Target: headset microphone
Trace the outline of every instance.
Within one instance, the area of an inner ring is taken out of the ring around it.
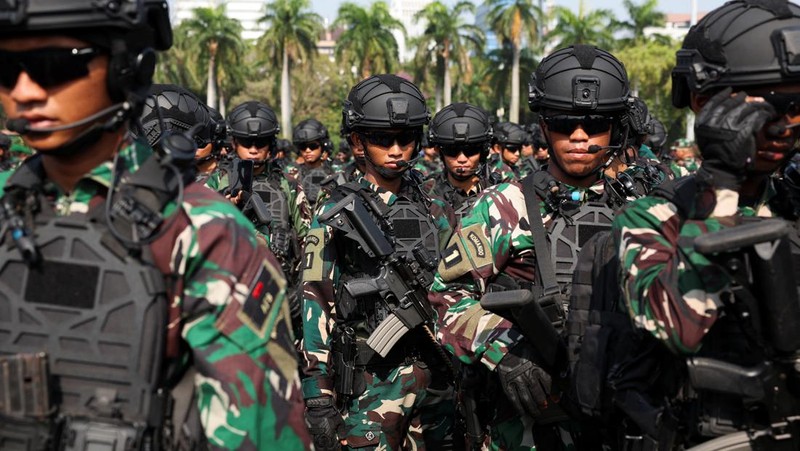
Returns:
[[[419,156],[408,161],[403,160],[399,161],[396,163],[399,169],[400,168],[413,167],[423,156],[421,155]]]
[[[6,126],[8,130],[17,133],[21,135],[37,133],[48,133],[66,130],[82,126],[116,112],[129,108],[129,104],[125,102],[113,105],[96,113],[78,121],[65,125],[54,127],[48,127],[34,128],[30,126],[30,121],[24,118],[20,118],[8,120]]]
[[[620,145],[612,146],[608,146],[590,145],[587,150],[587,153],[594,154],[599,152],[601,152],[599,151],[620,149],[624,146]]]

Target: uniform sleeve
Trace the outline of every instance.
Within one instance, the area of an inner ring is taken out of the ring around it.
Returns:
[[[704,256],[694,251],[692,238],[721,229],[720,222],[713,217],[703,220],[686,221],[681,215],[677,207],[666,200],[654,197],[646,197],[632,203],[618,214],[613,224],[614,239],[620,253],[621,269],[621,284],[625,303],[633,319],[635,326],[650,333],[675,353],[693,353],[699,349],[704,336],[717,319],[721,294],[729,284],[727,276]]]
[[[437,314],[437,336],[445,347],[464,363],[480,361],[493,370],[510,348],[522,339],[521,334],[509,321],[480,307],[480,298],[490,281],[498,274],[504,271],[514,248],[522,237],[517,227],[521,216],[527,216],[524,207],[518,210],[502,191],[512,185],[499,185],[484,192],[469,215],[464,217],[444,250],[429,298]],[[504,219],[496,220],[492,217]]]
[[[304,240],[308,232],[312,219],[312,212],[309,203],[302,185],[291,179],[286,186],[288,190],[287,194],[289,202],[290,216],[292,222],[292,226],[297,234],[301,249],[304,244]]]
[[[303,396],[307,399],[325,395],[334,396],[333,381],[329,366],[331,335],[334,325],[335,316],[334,309],[334,286],[336,250],[331,238],[332,231],[329,227],[319,224],[316,216],[307,235],[302,265],[302,305],[303,339],[302,349],[303,363]],[[325,206],[318,211],[325,212]]]
[[[180,303],[184,321],[181,335],[189,346],[197,373],[195,381],[201,421],[211,449],[307,449],[311,443],[303,419],[304,407],[298,370],[298,358],[293,345],[294,340],[286,296],[286,282],[273,255],[265,248],[256,244],[252,226],[232,204],[200,187],[203,192],[188,191],[183,205],[191,224],[176,236],[171,258],[171,267],[181,289],[175,292],[174,303]]]

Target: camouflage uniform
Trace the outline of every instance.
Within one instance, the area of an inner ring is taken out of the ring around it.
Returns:
[[[493,184],[495,175],[493,173],[489,178],[481,177],[478,182],[468,193],[454,187],[449,181],[445,172],[442,172],[437,175],[426,180],[423,185],[423,189],[429,196],[443,200],[453,209],[455,215],[449,220],[450,224],[453,229],[458,225],[458,221],[470,211],[480,193]]]
[[[443,165],[440,159],[427,160],[426,158],[423,158],[418,161],[414,167],[414,169],[421,173],[424,179],[430,178],[440,173],[443,169]]]
[[[464,364],[481,363],[492,372],[509,350],[524,339],[518,329],[508,320],[496,314],[485,311],[480,306],[480,297],[496,283],[506,289],[509,277],[519,286],[529,288],[536,278],[535,253],[522,186],[519,182],[500,184],[487,189],[481,194],[470,213],[464,217],[444,251],[430,296],[431,302],[439,314],[437,338]],[[487,397],[493,408],[488,420],[491,432],[491,449],[531,449],[535,448],[534,435],[553,433],[544,426],[538,432],[530,433],[537,428],[532,418],[519,415],[507,401],[495,402],[498,398],[506,400],[503,392],[495,382]],[[558,185],[580,204],[591,202],[607,202],[614,205],[606,190],[606,180],[602,179],[587,189],[571,187],[562,183]],[[562,214],[560,209],[556,211],[552,202],[543,199],[540,203],[540,211],[546,230],[550,230],[554,219]],[[563,449],[573,449],[570,437],[573,424],[559,424]],[[632,166],[625,171],[632,174],[642,169]]]
[[[211,449],[301,449],[310,447],[310,438],[302,419],[303,407],[284,279],[275,258],[255,241],[252,225],[227,201],[197,183],[185,186],[181,205],[168,204],[165,234],[149,245],[156,264],[164,275],[170,292],[174,294],[170,313],[171,325],[180,325],[180,335],[188,346],[179,360],[192,362],[197,373],[194,379],[201,421]],[[44,195],[58,216],[83,215],[104,200],[113,175],[112,162],[103,162],[80,179],[71,193],[65,193],[52,183],[43,185]],[[153,151],[143,143],[133,143],[120,151],[118,162],[127,171],[136,171]],[[253,291],[259,281],[266,281],[266,295],[261,299]],[[5,186],[12,172],[0,173],[0,186]],[[252,303],[264,310],[264,315],[253,315]],[[29,168],[39,163],[32,157]]]
[[[502,160],[500,154],[489,154],[488,163],[492,171],[498,174],[501,183],[508,183],[513,181],[520,180],[517,171]]]
[[[520,180],[530,174],[541,169],[542,169],[542,164],[532,156],[529,156],[521,158],[517,165]]]
[[[348,238],[341,236],[331,227],[320,223],[318,218],[336,204],[333,200],[320,199],[321,206],[317,211],[306,241],[303,278],[303,343],[304,367],[303,394],[306,399],[335,395],[332,362],[332,332],[345,324],[352,327],[360,340],[366,339],[372,328],[363,314],[343,313],[344,307],[339,303],[342,280],[365,273],[368,266],[373,266],[368,270],[374,273],[376,265],[361,252],[355,250]],[[343,410],[344,430],[339,436],[352,448],[376,445],[379,449],[422,448],[424,430],[420,408],[429,396],[428,388],[432,381],[431,371],[425,361],[406,358],[399,364],[393,360],[381,365],[381,360],[362,368],[365,390],[353,400],[339,400]],[[439,243],[444,243],[450,235],[443,202],[435,200],[430,204],[429,211],[439,235]],[[357,183],[377,193],[389,207],[399,199],[397,195],[379,188],[362,177]],[[425,340],[416,335],[421,332],[418,327],[394,346],[402,352],[411,339],[423,344],[418,349],[428,346]],[[400,197],[411,199],[413,187],[406,174],[399,192]],[[393,359],[394,350],[387,356]]]
[[[301,245],[311,223],[311,212],[303,189],[295,179],[284,177],[280,165],[273,162],[267,162],[267,168],[260,174],[253,176],[253,182],[277,181],[281,190],[286,196],[289,207],[289,214],[291,225],[296,233]],[[214,190],[220,192],[229,186],[227,171],[224,167],[220,167],[206,180],[205,185]],[[258,236],[262,237],[269,246],[269,225],[260,225],[256,228]]]
[[[721,294],[729,289],[730,281],[721,269],[693,249],[692,238],[731,226],[747,216],[771,217],[774,213],[768,202],[772,197],[773,189],[765,190],[763,200],[753,207],[738,206],[739,193],[731,190],[717,190],[699,183],[697,195],[686,205],[677,205],[662,197],[648,196],[631,203],[618,214],[613,225],[614,236],[621,255],[623,299],[636,327],[647,331],[676,353],[695,353],[700,347],[701,341],[719,316],[718,309],[721,305]],[[694,183],[695,175],[682,179],[683,183]]]

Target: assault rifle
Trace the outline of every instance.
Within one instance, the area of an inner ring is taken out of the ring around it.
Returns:
[[[433,272],[436,262],[421,245],[412,250],[412,256],[398,254],[381,229],[369,213],[365,204],[370,206],[377,216],[381,214],[379,209],[374,205],[375,201],[361,190],[348,195],[320,217],[320,222],[329,224],[357,242],[367,254],[380,260],[381,271],[375,278],[367,277],[350,280],[344,283],[344,288],[353,299],[376,294],[388,304],[396,306],[387,317],[380,323],[367,340],[367,345],[384,358],[394,346],[405,334],[419,326],[423,327],[433,343],[440,349],[431,329],[434,311],[427,301],[428,290],[433,282]]]

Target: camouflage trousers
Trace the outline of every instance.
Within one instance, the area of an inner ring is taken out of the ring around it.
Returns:
[[[411,450],[442,449],[441,442],[452,438],[452,425],[454,421],[452,391],[435,389],[430,387],[432,376],[426,364],[420,361],[409,365],[403,365],[393,368],[368,369],[363,373],[366,389],[358,398],[351,401],[343,413],[344,424],[342,438],[346,440],[347,445],[345,449]]]

